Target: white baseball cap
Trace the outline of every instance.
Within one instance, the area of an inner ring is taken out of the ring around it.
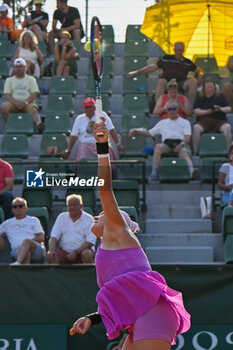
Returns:
[[[22,58],[17,58],[16,60],[15,58],[14,65],[22,65],[26,66],[26,63],[24,59]]]
[[[2,4],[0,7],[0,12],[8,11],[9,9],[8,5],[6,4]]]

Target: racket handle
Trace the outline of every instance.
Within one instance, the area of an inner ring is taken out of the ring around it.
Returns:
[[[102,102],[101,97],[97,96],[99,97],[96,97],[96,121],[97,123],[101,123],[103,121],[100,118],[102,114]],[[102,131],[101,133],[97,133],[97,136],[103,136],[103,135]]]

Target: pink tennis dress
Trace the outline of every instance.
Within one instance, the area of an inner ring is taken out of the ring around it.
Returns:
[[[178,324],[176,335],[171,343],[176,344],[176,338],[178,334],[186,332],[190,327],[190,315],[185,309],[183,303],[182,294],[168,287],[163,276],[152,270],[144,251],[140,248],[131,248],[115,250],[108,250],[102,249],[99,245],[95,260],[97,275],[97,282],[100,289],[96,298],[98,305],[98,311],[101,316],[107,331],[107,335],[110,340],[119,336],[121,330],[131,327],[137,319],[150,310],[157,302],[160,296],[164,297],[171,306],[177,316]]]

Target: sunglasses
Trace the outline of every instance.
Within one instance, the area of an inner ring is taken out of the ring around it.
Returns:
[[[16,209],[17,208],[23,208],[26,206],[22,204],[18,204],[20,205],[12,205],[12,208]]]
[[[178,108],[175,106],[173,107],[169,107],[168,106],[167,111],[174,111]]]

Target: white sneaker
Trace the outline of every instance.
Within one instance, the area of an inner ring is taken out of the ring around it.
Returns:
[[[14,262],[9,264],[10,265],[20,265],[22,264],[17,261]]]

